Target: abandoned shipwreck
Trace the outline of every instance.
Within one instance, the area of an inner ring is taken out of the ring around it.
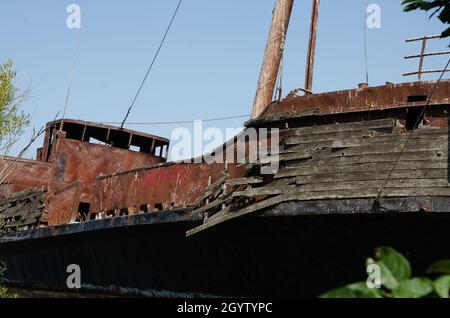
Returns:
[[[420,81],[371,87],[365,83],[354,89],[316,94],[311,91],[319,1],[314,0],[308,54],[305,87],[273,102],[273,97],[293,0],[277,0],[251,119],[245,123],[247,129],[215,151],[216,158],[240,147],[247,149],[247,162],[167,162],[170,141],[165,138],[121,128],[78,120],[62,119],[47,123],[43,147],[38,149],[36,161],[2,157],[0,169],[11,172],[1,186],[0,219],[4,225],[0,239],[0,258],[8,267],[2,281],[12,287],[47,291],[70,292],[66,285],[68,265],[77,264],[81,269],[82,292],[91,292],[151,296],[239,296],[314,297],[327,290],[349,282],[364,279],[364,260],[377,246],[390,245],[405,253],[420,270],[437,259],[450,257],[450,250],[442,243],[450,240],[449,126],[450,80]],[[255,128],[279,129],[278,139],[267,133],[254,143],[246,137],[247,130]],[[251,149],[262,143],[277,147],[278,152],[256,157]],[[269,174],[260,171],[276,158],[278,168]],[[428,71],[418,70],[419,77]],[[422,37],[423,42],[433,37]]]

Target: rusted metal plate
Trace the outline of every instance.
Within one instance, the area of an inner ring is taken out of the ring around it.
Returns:
[[[391,84],[375,87],[370,87],[363,89],[357,89],[347,90],[295,97],[291,97],[274,103],[269,106],[263,116],[266,116],[281,113],[292,113],[304,111],[310,109],[319,109],[321,115],[336,114],[352,112],[370,111],[406,107],[420,106],[427,104],[428,98],[431,98],[429,105],[441,105],[450,103],[450,80],[442,80],[432,97],[432,93],[436,85],[436,81],[422,82],[416,82],[400,84]]]
[[[0,169],[2,176],[7,176],[2,185],[2,196],[8,196],[13,193],[23,191],[29,189],[40,189],[47,186],[52,174],[52,165],[45,163],[32,160],[28,160],[5,157],[0,157]]]
[[[130,208],[135,207],[138,211],[144,205],[149,213],[160,209],[183,208],[192,206],[196,204],[196,199],[201,196],[209,181],[214,182],[219,178],[224,169],[224,164],[181,164],[158,167],[152,169],[126,173],[115,176],[110,176],[102,178],[98,180],[99,192],[99,197],[98,204],[94,207],[93,211],[114,211],[123,208]]]

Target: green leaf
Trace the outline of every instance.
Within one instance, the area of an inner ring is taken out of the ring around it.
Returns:
[[[397,288],[393,290],[392,296],[395,298],[421,298],[426,296],[430,294],[434,289],[434,285],[432,281],[426,278],[415,278],[408,280],[400,282]]]
[[[429,273],[436,274],[450,274],[450,260],[443,260],[436,262],[430,266],[427,272]]]
[[[348,289],[357,293],[360,297],[361,298],[382,298],[382,296],[378,289],[373,289],[368,287],[366,282],[362,282],[353,284],[347,286]]]
[[[382,298],[382,295],[378,289],[372,289],[368,288],[366,282],[361,282],[357,283],[351,284],[341,288],[335,289],[321,295],[320,298]]]
[[[439,278],[434,282],[434,288],[437,294],[442,298],[449,298],[450,284],[450,275],[446,275]]]
[[[393,275],[387,266],[381,261],[376,261],[370,258],[369,258],[366,263],[367,265],[371,264],[375,264],[379,266],[380,267],[381,285],[391,290],[395,289],[398,285],[399,283],[395,277]]]
[[[392,248],[388,247],[381,247],[376,250],[376,256],[379,261],[385,264],[394,278],[399,282],[409,279],[411,276],[411,266],[408,260],[401,254]]]

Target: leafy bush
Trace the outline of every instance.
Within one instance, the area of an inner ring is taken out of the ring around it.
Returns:
[[[0,299],[11,298],[18,298],[18,295],[9,293],[8,289],[5,287],[1,285],[0,286]],[[0,276],[4,276],[3,275],[6,271],[6,267],[5,263],[1,262],[0,263]]]
[[[380,270],[380,288],[369,288],[368,282],[360,282],[348,285],[328,292],[320,296],[322,298],[415,298],[434,297],[449,298],[450,282],[450,260],[443,260],[435,263],[429,267],[427,274],[432,276],[443,275],[434,279],[433,281],[431,277],[412,277],[412,271],[410,263],[405,257],[395,250],[389,247],[381,247],[376,250],[375,257],[367,259],[366,265],[377,265]]]
[[[408,12],[416,10],[423,10],[427,12],[431,10],[433,11],[430,18],[437,14],[440,21],[446,25],[450,24],[450,0],[403,0],[402,4],[404,5],[404,11]],[[448,27],[441,35],[442,38],[449,37],[450,35],[450,27]]]

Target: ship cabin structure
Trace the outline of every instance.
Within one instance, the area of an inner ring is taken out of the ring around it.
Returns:
[[[51,122],[46,125],[43,146],[37,150],[36,160],[5,157],[0,160],[0,165],[7,177],[2,184],[2,196],[8,198],[3,206],[1,216],[8,229],[26,229],[31,227],[61,224],[86,221],[93,217],[89,214],[97,200],[97,176],[105,174],[167,162],[169,143],[168,139],[127,129],[120,129],[116,127],[78,120],[65,119]]]

